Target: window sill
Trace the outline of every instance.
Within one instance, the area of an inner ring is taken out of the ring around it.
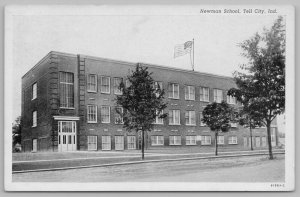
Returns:
[[[171,126],[180,126],[182,124],[168,124]]]
[[[181,144],[168,144],[171,146],[181,146]]]
[[[164,125],[164,123],[152,123],[155,125]]]
[[[95,124],[99,122],[88,122],[90,121],[86,122],[90,124]]]
[[[36,98],[32,98],[31,101],[33,101],[37,99],[37,96]]]
[[[113,93],[116,95],[124,95],[121,93]]]
[[[37,126],[32,126],[32,128],[36,128],[38,126],[36,125]]]
[[[185,99],[185,101],[195,101],[195,99]]]
[[[228,143],[228,145],[237,145],[239,143]]]
[[[97,93],[97,91],[95,91],[87,90],[88,93]]]
[[[178,100],[181,98],[172,98],[168,97],[169,99]]]
[[[201,146],[210,146],[212,144],[201,144]]]
[[[99,92],[102,94],[110,94],[110,92]]]
[[[60,107],[60,109],[66,109],[75,110],[75,107]]]
[[[156,144],[158,145],[154,144],[151,144],[151,146],[165,146],[162,144]]]
[[[196,146],[198,144],[186,144],[186,146]]]

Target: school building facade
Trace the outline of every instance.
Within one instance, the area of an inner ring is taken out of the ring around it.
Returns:
[[[115,98],[123,92],[118,88],[121,81],[135,69],[136,63],[120,61],[83,55],[77,55],[51,51],[22,77],[22,150],[26,152],[52,151],[56,152],[73,151],[93,151],[132,150],[139,149],[141,144],[141,138],[139,133],[125,131],[123,127],[121,116],[116,112],[116,108],[122,110],[121,106],[116,106]],[[148,148],[164,148],[196,146],[200,147],[214,146],[214,133],[200,121],[204,107],[214,101],[219,102],[225,100],[234,107],[237,106],[235,98],[227,96],[227,91],[236,85],[232,78],[223,76],[155,65],[141,63],[142,66],[148,67],[156,84],[166,90],[165,98],[168,104],[165,110],[169,116],[165,119],[156,119],[154,130],[147,134],[146,143]],[[219,146],[232,147],[238,149],[248,149],[250,145],[249,129],[233,123],[229,132],[220,132],[218,142]],[[266,128],[253,129],[253,144],[255,148],[267,148],[267,137]],[[275,122],[271,129],[272,146],[278,146],[278,132]]]

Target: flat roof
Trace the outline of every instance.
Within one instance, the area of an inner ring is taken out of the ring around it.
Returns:
[[[51,51],[44,57],[33,67],[25,74],[24,74],[22,78],[26,76],[28,73],[40,64],[45,60],[51,55],[53,54],[55,55],[62,56],[77,57],[77,55],[88,59],[97,60],[115,63],[123,64],[133,66],[139,63],[146,66],[151,68],[155,68],[167,70],[171,70],[181,72],[203,76],[207,76],[226,79],[232,80],[234,78],[232,77],[215,74],[202,72],[189,70],[185,69],[171,67],[169,66],[165,66],[154,64],[142,62],[132,62],[120,60],[118,60],[106,58],[92,56],[80,54],[73,54],[64,52],[52,51]]]

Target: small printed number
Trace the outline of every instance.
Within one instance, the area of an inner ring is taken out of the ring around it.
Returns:
[[[284,187],[284,184],[272,184],[269,186],[274,187]]]

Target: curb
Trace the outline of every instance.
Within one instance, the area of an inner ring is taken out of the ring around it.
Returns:
[[[103,164],[98,165],[80,166],[69,167],[57,168],[40,169],[32,170],[12,171],[12,174],[26,173],[35,172],[56,171],[62,170],[79,169],[87,168],[102,167],[116,166],[125,165],[135,164],[150,163],[165,162],[178,161],[197,160],[208,159],[212,159],[229,158],[240,157],[251,156],[255,156],[268,155],[268,153],[256,153],[252,154],[237,154],[233,155],[213,156],[200,157],[186,158],[169,159],[155,160],[151,160],[124,162],[117,163]],[[273,152],[273,155],[278,154],[285,154],[285,151],[281,152]]]

